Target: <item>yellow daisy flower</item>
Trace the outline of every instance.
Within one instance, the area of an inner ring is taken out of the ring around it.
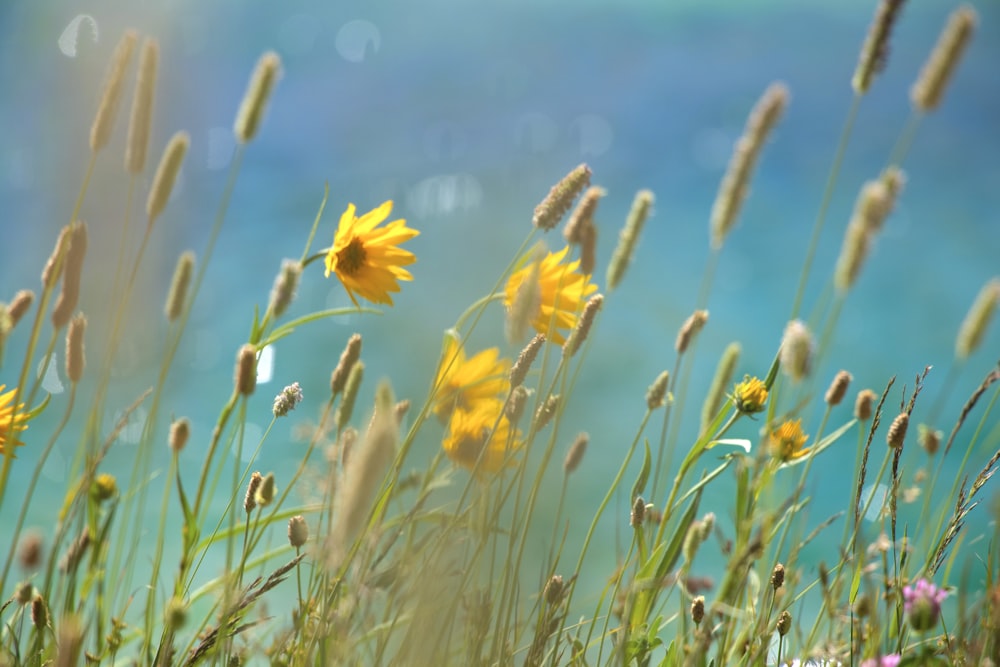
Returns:
[[[763,410],[768,397],[768,391],[764,382],[756,377],[745,376],[743,381],[735,385],[732,397],[733,404],[741,412],[748,414],[752,414],[757,413]]]
[[[389,215],[394,203],[390,200],[357,218],[355,204],[350,204],[341,217],[332,248],[327,249],[325,258],[326,276],[335,273],[344,286],[353,303],[359,305],[354,293],[372,302],[393,305],[389,292],[399,292],[398,280],[412,280],[412,275],[401,267],[414,263],[416,259],[412,252],[401,249],[398,245],[418,235],[418,231],[407,227],[404,219],[395,220],[382,227],[378,227]]]
[[[8,434],[12,438],[11,442],[15,447],[24,445],[24,443],[17,439],[17,433],[26,429],[28,416],[23,412],[24,402],[16,406],[10,404],[16,393],[16,389],[3,394],[6,385],[0,384],[0,455],[4,455]]]
[[[791,462],[806,456],[812,448],[803,447],[809,436],[803,433],[800,419],[785,421],[775,430],[769,434],[769,451],[771,456],[783,463]]]
[[[562,331],[568,331],[573,328],[588,296],[597,291],[597,285],[590,282],[590,276],[583,274],[579,271],[580,260],[563,263],[569,249],[569,245],[557,253],[550,252],[541,260],[538,273],[540,288],[540,307],[531,324],[539,332],[544,334],[549,341],[561,345],[566,341]],[[506,285],[504,299],[505,306],[510,309],[520,286],[532,274],[532,266],[530,263],[511,275]]]
[[[477,402],[470,410],[454,410],[449,423],[449,431],[442,444],[445,453],[453,462],[468,469],[492,473],[501,470],[505,464],[510,465],[507,454],[520,446],[520,431],[515,429],[512,435],[509,422],[503,414],[504,401],[499,400]]]
[[[499,358],[499,349],[495,347],[484,350],[467,359],[464,350],[455,336],[449,333],[435,383],[436,388],[434,412],[443,423],[450,418],[454,410],[467,411],[481,401],[494,401],[504,398],[509,390],[509,380],[510,360]]]

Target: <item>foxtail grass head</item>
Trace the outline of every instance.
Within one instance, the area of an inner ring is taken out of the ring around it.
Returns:
[[[90,138],[90,145],[91,151],[96,153],[106,146],[110,138],[120,105],[126,72],[131,60],[138,37],[134,30],[126,30],[116,47],[107,74],[98,109],[91,127]]]
[[[135,174],[142,172],[146,164],[152,120],[159,54],[158,41],[147,37],[143,42],[140,54],[137,79],[133,97],[127,139],[125,157],[125,166],[128,173]]]
[[[980,291],[962,323],[957,334],[955,345],[955,357],[959,360],[965,360],[981,345],[990,322],[993,318],[1000,303],[1000,277],[994,277]]]
[[[781,368],[793,381],[800,382],[808,376],[811,370],[813,351],[813,337],[807,326],[801,320],[793,320],[786,326],[781,344],[780,356]]]
[[[255,137],[259,129],[274,87],[281,73],[281,59],[273,50],[262,55],[258,61],[254,70],[237,114],[234,126],[234,133],[238,142],[245,144]]]
[[[911,100],[915,108],[926,114],[939,106],[945,90],[951,80],[965,50],[970,42],[978,20],[975,10],[970,5],[964,5],[952,13],[940,36],[938,41],[911,90]]]
[[[162,213],[170,198],[190,143],[189,135],[182,131],[174,134],[169,141],[159,164],[150,189],[146,204],[147,221],[150,226]]]
[[[651,212],[654,201],[654,194],[648,190],[641,190],[636,195],[625,223],[619,236],[619,241],[609,263],[606,279],[608,290],[614,290],[621,282],[629,265],[631,264],[641,232]]]
[[[181,316],[186,305],[187,296],[194,271],[195,257],[194,252],[189,250],[182,253],[178,258],[165,305],[164,311],[168,322],[173,322]]]
[[[875,16],[863,44],[858,64],[852,79],[852,87],[857,95],[862,95],[867,92],[876,75],[885,68],[888,58],[891,33],[906,0],[880,0]]]
[[[586,164],[581,164],[575,168],[554,186],[545,198],[535,209],[532,222],[535,227],[547,231],[558,225],[581,192],[590,184],[591,170]]]
[[[721,248],[726,238],[737,222],[741,208],[746,197],[756,164],[773,129],[780,119],[788,102],[789,95],[787,87],[782,83],[772,83],[765,91],[751,112],[742,136],[737,143],[713,205],[710,222],[711,247],[716,251]]]

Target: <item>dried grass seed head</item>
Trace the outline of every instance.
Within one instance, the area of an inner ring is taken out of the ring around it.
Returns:
[[[180,255],[177,262],[166,301],[164,311],[168,322],[172,322],[180,318],[186,304],[187,295],[193,275],[195,262],[195,255],[193,251],[187,250]]]
[[[589,434],[582,432],[577,435],[566,456],[563,467],[566,475],[572,474],[578,468],[582,461],[589,443]]]
[[[855,418],[861,421],[867,421],[872,415],[874,405],[878,398],[874,391],[870,389],[864,389],[858,393],[855,403],[854,414]]]
[[[512,428],[517,426],[524,412],[529,394],[528,390],[522,385],[518,385],[512,389],[511,394],[504,407],[504,412]]]
[[[109,141],[120,104],[126,71],[131,60],[138,37],[136,31],[129,29],[124,34],[116,46],[106,75],[103,89],[97,112],[91,127],[90,138],[90,149],[95,153],[101,150]]]
[[[275,418],[285,416],[297,406],[304,398],[301,387],[298,382],[294,382],[287,386],[275,397],[272,408],[272,412]]]
[[[353,367],[358,361],[360,357],[362,346],[362,338],[360,334],[355,333],[348,340],[336,366],[331,375],[331,390],[332,396],[336,396],[345,390],[348,378]]]
[[[708,320],[709,314],[708,310],[696,310],[687,319],[678,333],[675,343],[675,349],[678,354],[683,354],[687,349],[694,338],[702,329]]]
[[[551,421],[556,414],[560,404],[560,394],[552,394],[539,407],[536,412],[534,420],[534,430],[538,432],[544,429]]]
[[[901,412],[892,422],[887,433],[887,443],[890,448],[895,449],[899,449],[903,447],[904,442],[908,427],[909,419],[909,414],[905,412]]]
[[[862,95],[867,92],[876,74],[880,73],[885,67],[888,57],[890,36],[905,0],[881,0],[876,10],[875,16],[867,34],[860,55],[858,64],[852,79],[852,86],[856,94]]]
[[[847,370],[840,370],[833,379],[825,395],[824,399],[827,404],[832,407],[839,405],[842,401],[853,377]]]
[[[644,500],[641,496],[638,496],[634,499],[630,513],[630,527],[641,527],[645,519],[646,509],[646,504]]]
[[[544,199],[535,209],[532,222],[534,226],[545,231],[550,230],[558,224],[581,192],[590,184],[591,170],[586,164],[580,164],[555,185]]]
[[[542,262],[546,255],[544,244],[538,244],[533,250],[529,259],[530,268],[527,274],[517,287],[510,305],[507,311],[506,328],[505,332],[509,342],[518,343],[525,338],[533,322],[538,316],[541,311],[542,303],[542,290],[540,280]]]
[[[83,266],[88,246],[88,229],[86,223],[78,221],[73,224],[68,247],[66,251],[62,273],[62,288],[60,294],[51,314],[52,321],[54,328],[60,329],[68,323],[77,306],[82,279]]]
[[[60,232],[55,246],[42,271],[41,280],[43,286],[49,288],[53,287],[61,276],[64,269],[66,256],[72,242],[73,224],[63,226]]]
[[[305,519],[302,515],[297,515],[290,518],[288,524],[288,539],[292,547],[297,549],[301,547],[307,542],[309,533],[308,525]]]
[[[277,491],[274,473],[269,472],[263,479],[256,490],[254,498],[256,505],[263,508],[268,506],[273,502]]]
[[[583,311],[575,326],[563,347],[563,355],[566,359],[574,356],[588,336],[594,321],[603,304],[604,297],[600,294],[596,294],[589,299],[584,307]]]
[[[969,357],[981,344],[985,336],[986,331],[1000,303],[1000,277],[993,277],[980,291],[962,323],[956,336],[955,355],[957,359],[963,360]]]
[[[943,438],[943,432],[932,428],[924,424],[918,424],[918,441],[921,447],[931,456],[935,455],[939,449]]]
[[[254,471],[251,475],[248,485],[244,500],[244,510],[248,515],[257,507],[256,498],[258,490],[263,481],[263,477],[258,471]]]
[[[256,348],[250,344],[244,344],[238,351],[234,379],[234,385],[237,392],[244,396],[248,396],[254,393],[256,385]]]
[[[71,382],[75,384],[79,382],[82,376],[85,366],[84,334],[86,330],[87,318],[80,312],[70,322],[66,337],[66,373]]]
[[[620,284],[628,267],[632,261],[641,232],[651,212],[655,197],[650,190],[640,190],[635,197],[625,223],[619,235],[619,241],[614,251],[608,267],[606,279],[608,291],[612,291]]]
[[[808,376],[812,367],[813,344],[813,337],[807,326],[800,320],[793,320],[786,326],[781,344],[780,356],[781,368],[793,381],[800,382]]]
[[[571,214],[563,230],[563,235],[568,244],[579,246],[582,242],[585,228],[594,226],[594,216],[600,199],[606,195],[606,191],[598,186],[591,186],[585,192]]]
[[[285,259],[277,276],[270,295],[269,309],[275,318],[281,317],[294,300],[301,276],[302,270],[302,263],[296,260]]]
[[[592,223],[585,225],[580,234],[580,271],[585,275],[592,275],[596,267],[596,246],[598,233],[596,225]]]
[[[511,389],[514,389],[522,385],[529,371],[546,339],[544,334],[538,332],[520,352],[517,359],[511,368],[509,376]]]
[[[940,103],[945,89],[950,81],[973,34],[978,20],[975,10],[970,5],[963,5],[952,13],[940,36],[938,41],[911,91],[911,100],[915,108],[925,113],[934,110]]]
[[[7,308],[7,312],[10,318],[11,328],[16,327],[19,322],[30,308],[34,300],[34,293],[30,290],[25,289],[17,292]]]
[[[43,553],[43,538],[41,533],[36,530],[30,530],[24,535],[18,548],[18,558],[20,566],[26,571],[33,571],[41,565]]]
[[[692,621],[699,626],[705,615],[705,600],[704,596],[700,595],[694,598],[691,605],[691,613]]]
[[[788,102],[789,95],[787,87],[778,81],[768,87],[751,112],[744,133],[737,143],[713,205],[710,222],[711,244],[713,249],[718,250],[736,223],[744,200],[747,195],[755,166],[771,132],[781,117]]]
[[[147,224],[152,225],[162,213],[168,203],[191,141],[187,132],[181,131],[174,134],[169,141],[161,158],[150,189],[146,204]]]
[[[125,168],[129,173],[138,174],[144,170],[147,157],[154,102],[159,54],[158,41],[148,37],[144,39],[140,53],[136,85],[133,96],[125,155]]]
[[[238,142],[246,143],[253,139],[258,131],[274,87],[281,73],[281,59],[274,51],[268,51],[261,56],[256,65],[237,114],[234,126],[234,133]]]
[[[783,585],[785,580],[785,569],[782,563],[778,563],[773,568],[770,580],[772,588],[776,590],[780,589]]]
[[[669,381],[670,376],[669,371],[663,370],[658,376],[654,382],[647,390],[646,398],[647,408],[651,411],[663,406],[666,400]]]
[[[191,427],[190,420],[186,418],[181,418],[173,421],[170,426],[168,441],[168,445],[171,451],[179,454],[187,443],[190,437],[190,431]]]
[[[782,638],[791,630],[792,621],[791,613],[784,609],[780,614],[776,624],[777,631]]]
[[[363,380],[365,364],[359,359],[351,368],[336,416],[336,421],[339,431],[346,428],[353,414],[355,403]]]

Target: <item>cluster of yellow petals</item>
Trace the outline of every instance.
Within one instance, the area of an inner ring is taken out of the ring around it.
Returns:
[[[446,337],[445,348],[436,378],[433,411],[442,421],[448,422],[448,430],[442,444],[445,453],[456,464],[478,472],[495,472],[512,463],[508,453],[520,446],[520,431],[512,429],[503,411],[509,388],[510,360],[500,358],[498,348],[488,348],[468,358],[456,335],[449,333]]]
[[[433,412],[442,422],[446,422],[455,410],[467,411],[481,401],[503,400],[509,390],[509,380],[510,360],[499,358],[499,349],[495,347],[484,350],[467,359],[463,348],[455,335],[450,333],[446,336],[445,349],[435,382],[435,401]]]
[[[736,384],[734,388],[732,399],[735,406],[739,411],[748,414],[753,414],[763,410],[768,397],[768,391],[764,382],[756,377],[745,376],[744,381]]]
[[[23,412],[25,404],[14,406],[12,402],[16,393],[16,389],[3,393],[6,385],[0,384],[0,455],[5,454],[7,442],[11,442],[16,447],[25,444],[17,439],[17,433],[26,430],[28,416]],[[11,440],[6,439],[10,436]]]
[[[811,449],[803,447],[809,436],[803,433],[800,419],[785,421],[776,429],[769,434],[768,443],[770,455],[783,463],[788,463],[799,459],[807,455]]]
[[[412,280],[412,275],[403,267],[416,261],[414,254],[397,246],[418,235],[418,231],[407,227],[405,219],[398,219],[380,226],[389,216],[394,202],[388,200],[375,209],[357,218],[355,204],[350,204],[341,217],[332,246],[326,250],[325,258],[326,276],[334,272],[344,286],[353,303],[359,305],[355,294],[375,303],[392,305],[392,299],[389,293],[400,291],[398,280]]]
[[[540,292],[540,307],[532,321],[532,326],[550,341],[560,345],[565,342],[564,334],[574,327],[587,298],[598,289],[597,285],[590,282],[590,276],[579,272],[580,260],[564,261],[569,250],[567,246],[557,253],[550,252],[540,261],[538,273]],[[533,267],[530,263],[513,273],[506,284],[504,295],[505,306],[510,310],[521,284],[531,276]]]
[[[515,463],[508,455],[520,446],[520,431],[512,428],[503,410],[504,400],[485,400],[477,403],[468,410],[454,410],[449,421],[448,433],[442,443],[446,455],[455,463],[471,470],[494,473],[507,466]]]

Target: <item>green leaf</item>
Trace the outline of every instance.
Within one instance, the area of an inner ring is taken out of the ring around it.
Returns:
[[[634,502],[637,497],[641,495],[644,490],[650,474],[651,466],[651,452],[648,439],[644,440],[645,449],[644,460],[638,476],[632,488],[630,499]]]

